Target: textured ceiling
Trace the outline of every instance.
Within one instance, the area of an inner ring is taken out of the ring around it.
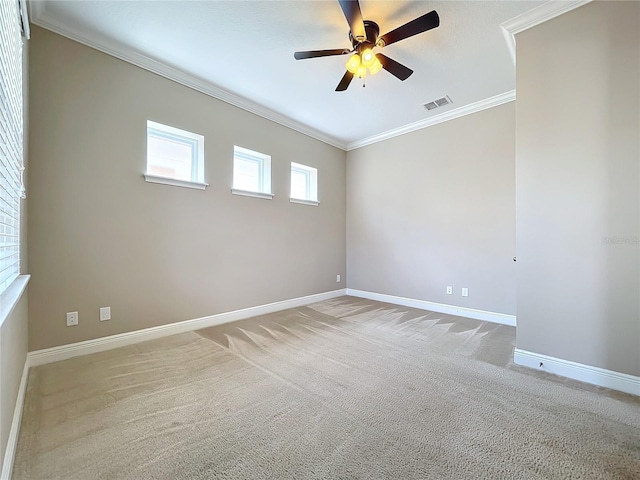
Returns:
[[[534,8],[544,2],[520,1],[382,1],[360,0],[363,17],[378,23],[383,34],[435,8],[440,17],[440,27],[384,48],[386,55],[412,68],[416,72],[404,83],[384,71],[366,80],[366,89],[356,77],[346,92],[334,91],[345,70],[347,55],[295,61],[293,51],[350,47],[347,24],[337,0],[315,1],[58,1],[38,2],[32,13],[37,23],[95,46],[108,46],[107,50],[135,52],[168,65],[321,133],[338,144],[347,145],[515,89],[514,61],[500,24]],[[421,104],[449,94],[453,104],[428,112]]]

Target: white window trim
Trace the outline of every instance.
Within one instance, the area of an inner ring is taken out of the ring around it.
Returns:
[[[270,193],[266,193],[251,191],[242,190],[233,188],[232,187],[231,191],[234,195],[238,195],[259,198],[272,200],[275,195],[276,194]]]
[[[271,171],[271,156],[266,154],[235,145],[234,146],[234,160],[233,169],[235,174],[235,164],[236,152],[252,157],[261,161],[260,167],[263,178],[261,188],[264,190],[260,191],[247,190],[236,188],[232,186],[231,192],[236,195],[239,195],[271,200],[274,196],[273,191]],[[232,178],[232,184],[236,179]],[[266,187],[268,187],[268,192]]]
[[[293,203],[305,205],[317,206],[321,205],[319,201],[307,200],[290,197],[290,202]]]
[[[12,313],[19,302],[25,290],[30,279],[30,275],[19,275],[8,287],[7,289],[0,294],[0,328]]]
[[[183,180],[144,173],[144,177],[147,182],[166,185],[205,190],[209,184],[204,182],[204,136],[174,127],[147,120],[147,133],[149,128],[165,132],[169,134],[193,140],[197,144],[196,169],[198,176],[203,181]],[[148,157],[147,163],[145,168],[148,168]]]
[[[165,177],[152,175],[148,174],[144,174],[145,180],[150,183],[162,184],[174,186],[183,187],[201,190],[205,190],[209,184],[205,183],[186,181]]]

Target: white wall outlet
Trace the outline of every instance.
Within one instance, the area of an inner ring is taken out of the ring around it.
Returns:
[[[468,288],[462,288],[462,297],[467,297],[469,296],[469,292]]]
[[[453,293],[453,287],[451,286],[447,286],[446,288],[446,292],[448,295],[452,295]]]
[[[79,317],[77,310],[76,312],[70,312],[66,313],[66,326],[74,326],[78,325]]]
[[[336,275],[336,282],[340,282],[341,280],[341,275],[337,274],[339,275]]]
[[[104,321],[112,319],[111,318],[111,314],[110,307],[101,307],[99,310],[99,317],[100,321]]]

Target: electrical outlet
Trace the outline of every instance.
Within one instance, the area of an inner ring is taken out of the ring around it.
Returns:
[[[341,275],[337,274],[339,275],[336,275],[336,282],[340,282],[341,280]]]
[[[66,326],[77,326],[79,321],[79,316],[77,311],[75,312],[70,312],[66,313]]]
[[[469,295],[469,289],[467,288],[462,288],[462,297],[468,297]]]
[[[451,286],[447,286],[446,288],[446,292],[448,295],[452,295],[453,293],[453,287]]]
[[[99,310],[99,317],[100,321],[104,321],[112,319],[111,318],[111,314],[110,307],[101,307]]]

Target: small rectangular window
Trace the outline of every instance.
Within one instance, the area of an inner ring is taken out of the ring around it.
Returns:
[[[312,205],[318,205],[317,180],[317,169],[297,163],[291,161],[291,186],[290,201],[296,203],[300,203]]]
[[[271,156],[254,151],[234,145],[233,180],[232,193],[236,194],[256,197],[270,199],[274,196],[271,190]]]
[[[203,189],[208,185],[204,183],[204,136],[151,121],[147,121],[147,162],[145,178],[149,182]]]

